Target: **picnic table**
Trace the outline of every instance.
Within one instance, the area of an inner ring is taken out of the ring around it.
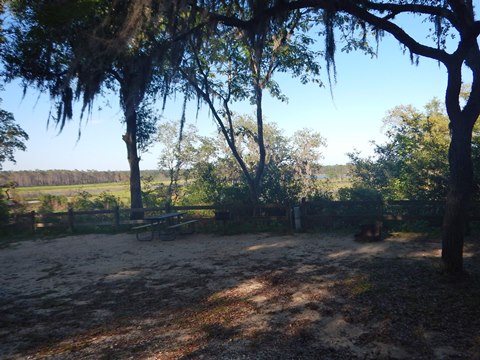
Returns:
[[[181,228],[187,226],[190,228],[190,232],[194,232],[194,225],[197,220],[187,220],[183,221],[182,217],[186,212],[174,212],[170,213],[167,213],[156,216],[143,218],[146,223],[132,228],[136,233],[137,240],[144,241],[152,241],[157,231],[160,239],[167,240],[175,240],[177,231]],[[147,230],[149,233],[148,237],[144,237],[143,235]]]

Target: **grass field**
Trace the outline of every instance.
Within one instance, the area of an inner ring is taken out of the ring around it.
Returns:
[[[67,185],[45,186],[17,187],[13,193],[15,197],[26,203],[38,200],[44,195],[66,196],[69,200],[83,192],[87,192],[94,196],[106,192],[118,198],[127,206],[130,202],[129,184],[126,182],[120,183],[117,182],[113,183],[85,184]],[[330,180],[324,184],[325,187],[334,193],[336,193],[339,188],[352,186],[350,181]]]
[[[93,195],[97,195],[103,192],[106,192],[120,198],[121,201],[128,204],[130,200],[129,191],[129,187],[128,183],[101,183],[99,184],[67,185],[49,186],[20,187],[15,189],[15,194],[26,202],[38,200],[43,195],[48,195],[65,196],[69,198],[77,195],[82,192],[87,192]]]

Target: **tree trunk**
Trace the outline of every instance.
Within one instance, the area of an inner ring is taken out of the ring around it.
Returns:
[[[258,211],[259,199],[261,192],[262,179],[263,177],[265,168],[266,152],[264,140],[263,115],[262,103],[263,91],[258,78],[255,85],[256,101],[256,109],[257,131],[257,140],[259,152],[259,157],[253,181],[253,185],[250,189],[253,207],[253,216],[259,216]]]
[[[140,158],[138,157],[137,142],[137,124],[136,113],[133,109],[132,111],[126,111],[126,132],[123,137],[126,144],[128,159],[130,170],[130,187],[131,209],[143,209],[143,205],[141,189],[140,167],[139,166]],[[143,212],[135,212],[131,211],[130,215],[130,219],[143,219],[144,215]]]
[[[451,119],[451,141],[449,151],[450,179],[449,190],[447,195],[443,226],[442,243],[442,259],[448,272],[455,273],[461,273],[463,270],[463,246],[464,242],[465,228],[473,185],[473,168],[471,156],[471,144],[472,130],[468,123],[467,119]]]

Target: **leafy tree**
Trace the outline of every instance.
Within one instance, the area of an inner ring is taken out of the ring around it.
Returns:
[[[349,41],[344,48],[348,51],[355,48],[368,49],[368,37],[373,34],[377,42],[386,34],[392,35],[410,54],[413,63],[418,62],[420,57],[433,59],[444,66],[448,74],[445,101],[451,136],[448,155],[449,163],[449,182],[442,238],[442,259],[448,272],[461,273],[463,269],[463,251],[465,222],[473,187],[472,137],[474,125],[480,114],[480,50],[477,39],[480,34],[480,21],[477,20],[472,0],[459,1],[455,0],[436,1],[418,0],[385,0],[381,1],[327,0],[299,0],[295,1],[279,1],[263,11],[264,16],[271,14],[279,14],[300,9],[316,9],[313,11],[323,11],[322,21],[325,26],[325,56],[330,69],[335,73],[334,58],[336,47],[335,28]],[[472,74],[472,85],[466,101],[462,101],[462,71],[467,68]],[[430,32],[425,39],[422,33],[416,32],[411,24],[417,19],[430,24]]]
[[[166,97],[173,75],[175,56],[183,47],[173,49],[176,28],[172,24],[179,25],[182,13],[178,2],[133,0],[127,1],[82,0],[53,2],[48,1],[16,0],[10,2],[11,12],[14,16],[8,30],[9,36],[2,50],[7,79],[21,78],[26,86],[35,86],[41,91],[48,91],[56,105],[56,115],[53,119],[62,130],[66,121],[73,117],[72,101],[79,100],[83,103],[83,110],[90,109],[96,97],[108,90],[118,92],[126,129],[123,139],[126,145],[130,171],[131,208],[143,208],[140,179],[139,154],[155,131],[155,117],[149,113],[148,98],[160,92]],[[131,217],[142,217],[141,213],[132,213]],[[167,59],[172,60],[166,68]]]
[[[384,144],[375,144],[375,157],[363,159],[356,153],[349,154],[353,164],[352,171],[358,184],[380,191],[385,199],[411,199],[438,200],[446,198],[448,183],[448,145],[449,141],[448,118],[440,101],[435,99],[426,105],[424,113],[410,106],[398,106],[388,112],[384,120],[388,141]]]
[[[340,188],[338,191],[338,196],[339,200],[344,201],[381,201],[382,197],[381,193],[375,189],[370,187],[365,187],[356,183],[355,185],[349,188]]]
[[[45,194],[41,194],[39,199],[40,203],[39,207],[38,212],[42,214],[58,211],[65,211],[68,206],[68,199],[66,196],[60,195]]]
[[[95,209],[105,209],[109,210],[113,209],[117,207],[123,207],[123,204],[119,197],[105,191],[102,191],[94,200],[94,205]]]
[[[119,208],[123,205],[120,199],[114,195],[104,191],[97,196],[94,196],[90,193],[86,191],[80,191],[73,199],[71,205],[73,209],[78,211],[91,210],[108,210],[113,209],[118,206]]]
[[[188,193],[187,202],[190,202],[198,204],[222,204],[222,191],[225,183],[216,168],[214,164],[202,161],[196,164],[193,169],[193,181],[188,187]]]
[[[297,132],[291,137],[286,137],[280,129],[274,123],[264,122],[265,168],[260,189],[259,201],[263,203],[284,203],[296,201],[302,196],[313,196],[318,190],[318,184],[313,176],[315,169],[319,169],[320,149],[325,143],[319,133],[305,129]],[[248,198],[248,185],[246,181],[222,135],[218,135],[217,138],[205,138],[203,144],[208,143],[207,151],[203,150],[204,155],[194,157],[199,160],[192,163],[192,174],[193,182],[188,187],[186,195],[191,202],[193,197],[201,203],[244,203]],[[250,116],[239,116],[234,118],[232,126],[237,132],[237,149],[249,169],[255,167],[260,156],[256,141],[257,137],[255,119]],[[302,133],[306,137],[300,140]],[[197,149],[197,154],[203,153]]]
[[[199,150],[199,144],[201,139],[197,134],[198,130],[192,125],[185,126],[183,127],[175,122],[168,122],[160,125],[158,131],[158,141],[162,146],[158,164],[160,169],[168,172],[169,178],[169,183],[165,188],[165,193],[162,197],[166,202],[175,204],[182,196],[181,189],[182,187],[179,182],[181,175],[186,186],[190,178],[190,171],[198,156]]]
[[[290,141],[292,161],[297,180],[299,180],[302,184],[302,189],[299,195],[301,197],[306,197],[311,196],[319,190],[317,176],[321,170],[320,161],[323,157],[321,153],[321,149],[326,146],[326,141],[319,132],[317,132],[312,129],[305,128],[296,131]]]
[[[24,142],[28,140],[28,135],[15,121],[13,114],[4,110],[0,109],[0,170],[2,170],[2,164],[6,161],[10,161],[15,163],[14,153],[16,150],[20,150],[25,151],[26,147]]]
[[[312,41],[306,33],[308,19],[299,11],[293,11],[282,15],[281,19],[263,16],[266,9],[277,1],[245,2],[220,1],[211,18],[214,22],[215,28],[206,28],[199,42],[197,37],[190,41],[187,55],[183,60],[181,72],[199,99],[207,104],[217,125],[245,178],[250,192],[250,201],[255,205],[259,200],[266,161],[266,151],[264,137],[263,110],[263,101],[264,91],[268,90],[272,96],[283,101],[286,100],[273,78],[275,71],[290,72],[296,76],[301,76],[302,81],[317,81],[320,69],[316,61],[317,53],[310,48]],[[234,126],[234,114],[231,109],[232,103],[249,100],[255,107],[256,135],[255,141],[259,156],[254,167],[248,165],[248,160],[243,157],[238,147],[238,135],[243,135]]]

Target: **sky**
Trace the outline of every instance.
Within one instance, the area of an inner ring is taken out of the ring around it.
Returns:
[[[386,140],[382,130],[382,121],[388,110],[398,105],[412,105],[420,109],[435,96],[443,101],[446,87],[446,69],[431,59],[421,58],[418,66],[412,65],[409,56],[405,54],[395,40],[387,36],[380,44],[377,58],[354,52],[346,54],[338,51],[336,58],[337,78],[330,91],[325,70],[323,76],[326,86],[302,85],[299,80],[283,74],[275,78],[290,101],[285,103],[266,97],[263,109],[267,122],[275,122],[287,136],[302,128],[309,128],[320,133],[327,140],[327,147],[323,149],[323,159],[321,163],[326,165],[345,164],[349,160],[347,154],[357,148],[363,156],[373,155],[372,140],[381,143]],[[10,83],[0,95],[3,101],[0,107],[14,114],[17,123],[28,133],[27,150],[15,152],[16,164],[7,161],[3,165],[3,170],[46,170],[50,169],[87,170],[128,170],[126,148],[122,140],[124,128],[120,121],[121,117],[117,98],[98,99],[91,116],[80,123],[78,115],[66,125],[62,132],[51,123],[47,128],[47,120],[51,107],[48,95],[29,90],[24,98],[19,83]],[[196,106],[192,103],[187,113],[187,122],[194,124],[202,135],[214,135],[216,127],[205,106],[196,117]],[[156,169],[161,145],[157,144],[141,155],[140,169]],[[181,115],[181,102],[169,101],[162,120],[178,120]],[[253,114],[254,110],[249,104],[241,104],[234,108],[241,114]],[[82,135],[78,139],[79,129]]]

